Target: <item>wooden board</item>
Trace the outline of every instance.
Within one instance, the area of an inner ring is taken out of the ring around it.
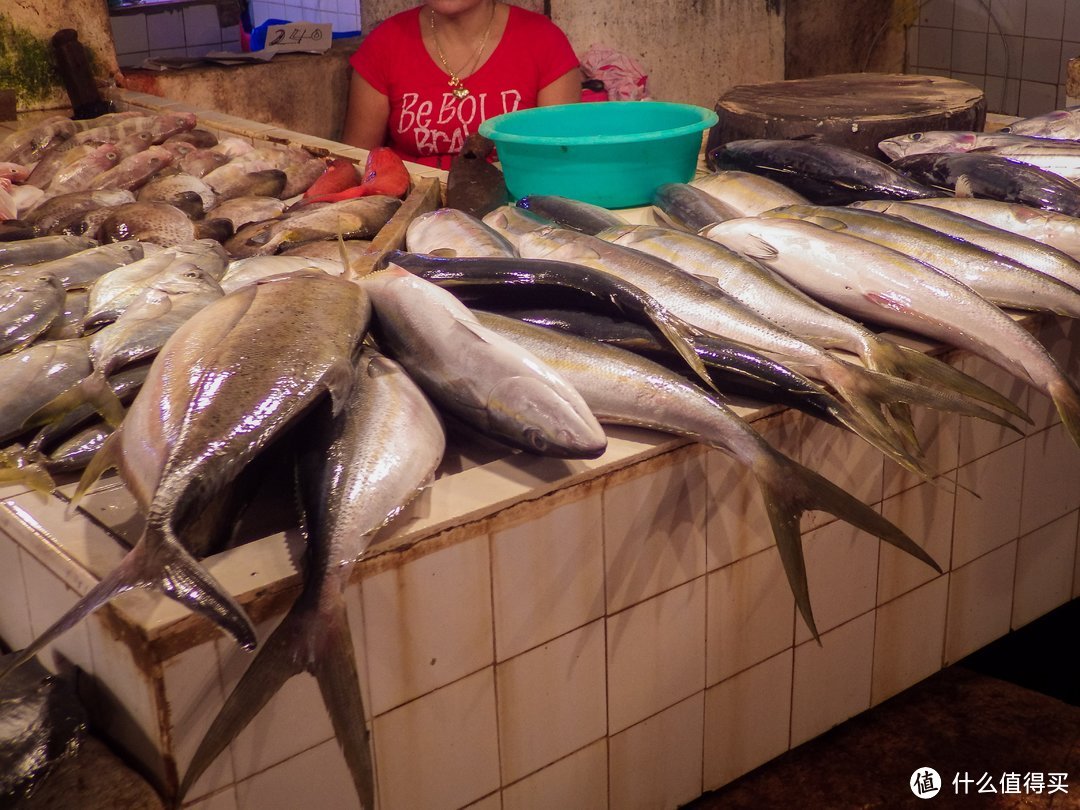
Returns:
[[[852,73],[734,87],[718,101],[715,108],[720,120],[709,133],[707,151],[733,140],[757,138],[780,139],[814,136],[882,159],[876,143],[886,138],[917,131],[936,130],[983,130],[986,113],[985,97],[979,88],[957,80],[934,76],[896,74]]]

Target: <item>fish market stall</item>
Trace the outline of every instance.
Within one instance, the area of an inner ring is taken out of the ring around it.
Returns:
[[[743,466],[718,449],[631,426],[608,429],[607,451],[591,461],[542,458],[477,444],[450,448],[432,485],[383,531],[351,574],[345,597],[374,763],[377,808],[673,807],[721,786],[1079,595],[1080,454],[1049,401],[975,355],[905,338],[906,344],[938,356],[1005,394],[1033,418],[1018,429],[921,408],[914,417],[935,481],[905,470],[854,435],[796,410],[774,406],[737,408],[776,449],[820,473],[905,531],[940,565],[941,573],[825,512],[807,512],[799,524],[820,644],[797,611],[760,492]],[[51,643],[41,656],[48,668],[82,670],[96,725],[170,796],[252,656],[203,619],[162,596],[134,589]],[[112,570],[144,529],[134,498],[116,478],[105,478],[72,510],[73,480],[47,497],[16,484],[0,487],[0,639],[24,647]],[[184,806],[203,809],[358,805],[353,783],[314,677],[291,678],[187,791]],[[206,568],[249,615],[263,641],[300,591],[303,537],[288,521],[283,493],[271,493],[243,532],[249,541],[206,559]],[[316,155],[365,160],[362,150],[136,93],[117,92],[118,107],[198,113],[200,127],[242,138],[301,146]],[[1080,374],[1080,330],[1066,317],[1030,314],[1021,320],[1074,379]],[[443,174],[413,166],[415,179]]]

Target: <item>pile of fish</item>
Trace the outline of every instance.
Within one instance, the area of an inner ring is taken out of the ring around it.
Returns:
[[[757,482],[800,615],[817,637],[798,526],[802,512],[822,509],[940,569],[914,539],[836,485],[773,448],[730,407],[747,401],[783,403],[853,432],[920,478],[942,486],[913,426],[912,408],[931,407],[1011,426],[1028,416],[999,392],[876,331],[892,326],[983,355],[1052,398],[1073,438],[1080,443],[1080,391],[1038,342],[1001,307],[1080,314],[1079,219],[1005,201],[961,199],[936,176],[922,178],[842,148],[805,140],[728,143],[709,156],[718,171],[693,182],[656,189],[657,225],[631,225],[612,212],[560,198],[528,197],[478,218],[452,207],[417,216],[409,225],[405,245],[372,274],[354,273],[348,245],[372,237],[398,209],[409,185],[376,149],[364,177],[352,166],[277,147],[205,142],[190,117],[128,116],[86,125],[56,119],[0,142],[0,177],[15,215],[0,237],[0,480],[24,480],[47,490],[58,472],[83,470],[74,504],[104,472],[115,468],[145,517],[145,532],[117,568],[4,667],[1,678],[91,612],[132,587],[152,588],[204,615],[257,655],[202,742],[175,792],[181,797],[287,679],[304,670],[315,675],[363,806],[373,805],[371,757],[343,596],[352,566],[383,527],[437,474],[450,431],[461,429],[518,452],[593,459],[606,450],[605,424],[637,424],[717,447],[744,466]],[[246,612],[199,561],[233,543],[235,529],[266,477],[288,470],[308,544],[303,591],[282,623],[261,646]],[[983,215],[949,205],[994,206]],[[956,193],[979,186],[965,178]]]

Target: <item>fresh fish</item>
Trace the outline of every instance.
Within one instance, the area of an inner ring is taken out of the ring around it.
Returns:
[[[1014,260],[1080,290],[1080,262],[1063,251],[1030,237],[1020,235],[946,208],[905,202],[866,201],[852,204],[853,208],[863,208],[899,217],[973,243]]]
[[[721,170],[693,179],[691,185],[708,193],[729,208],[738,212],[742,216],[755,216],[767,210],[782,205],[805,203],[807,199],[782,183],[754,173],[735,170]]]
[[[70,140],[57,143],[45,150],[31,171],[26,182],[42,189],[46,188],[61,168],[93,152],[96,147],[92,145],[81,145],[77,146]]]
[[[276,197],[264,196],[244,196],[231,199],[207,208],[207,218],[223,218],[232,223],[234,230],[238,230],[245,225],[255,222],[260,222],[276,218],[283,213],[285,206],[284,201]]]
[[[90,373],[91,367],[88,344],[84,339],[35,343],[21,351],[0,356],[0,442],[6,442],[22,433],[27,419],[41,407]]]
[[[72,215],[62,220],[49,230],[51,234],[60,235],[83,236],[98,242],[106,241],[103,232],[104,223],[119,206],[111,205],[92,209]]]
[[[1030,137],[1000,132],[982,132],[951,130],[941,130],[910,133],[889,138],[879,142],[878,147],[891,161],[910,155],[928,153],[953,153],[968,152],[978,149],[995,149],[999,147],[1029,144],[1036,139]],[[1080,149],[1080,142],[1076,142],[1076,147]]]
[[[359,184],[360,180],[356,165],[353,161],[342,157],[335,157],[326,162],[323,172],[303,193],[305,199],[338,192],[355,185]]]
[[[906,329],[978,354],[1032,385],[1052,399],[1074,441],[1080,444],[1080,392],[1038,341],[1017,322],[959,282],[897,251],[802,221],[773,218],[748,218],[715,225],[706,235],[767,265],[813,296],[875,322]]]
[[[936,198],[918,201],[917,204],[943,209],[967,216],[993,226],[1036,241],[1057,249],[1080,261],[1080,219],[1067,215],[1030,206],[993,200],[966,198]]]
[[[537,355],[572,380],[601,421],[646,427],[692,438],[725,452],[751,471],[758,483],[784,568],[802,617],[816,639],[818,634],[811,607],[799,528],[802,512],[821,509],[911,554],[940,572],[938,564],[900,529],[832,483],[775,450],[750,427],[713,396],[654,363],[624,351],[497,316],[479,314],[482,324]]]
[[[696,233],[709,226],[742,215],[712,195],[696,187],[686,183],[665,183],[656,188],[652,198],[653,212],[664,222],[680,230]]]
[[[854,417],[845,424],[900,465],[925,478],[932,477],[914,451],[910,427],[900,433],[886,421],[879,406],[896,402],[929,402],[935,391],[848,363],[760,316],[711,283],[679,270],[668,262],[604,240],[561,229],[549,229],[523,236],[518,247],[523,256],[578,262],[612,274],[640,287],[681,319],[703,330],[755,347],[802,374],[827,385],[852,409]]]
[[[746,399],[759,403],[777,403],[800,410],[838,426],[842,422],[834,415],[844,411],[845,406],[815,383],[750,347],[713,336],[701,334],[694,337],[695,350],[705,364],[716,389],[726,401],[729,396]],[[625,349],[658,362],[690,379],[697,379],[688,373],[682,360],[669,346],[665,346],[650,329],[639,324],[578,310],[561,309],[499,308],[495,312],[519,320]]]
[[[120,160],[115,166],[99,175],[92,183],[93,188],[120,188],[130,190],[139,189],[161,170],[172,162],[172,156],[168,151],[159,147],[154,146]]]
[[[320,419],[314,424],[314,435],[301,458],[298,479],[305,506],[308,546],[303,592],[265,643],[227,700],[194,754],[178,793],[182,798],[206,769],[290,677],[305,671],[315,676],[363,808],[374,807],[373,772],[367,732],[362,721],[364,713],[344,596],[354,562],[361,558],[374,533],[403,509],[433,476],[444,452],[445,440],[439,416],[418,387],[397,363],[365,348],[348,402],[335,421]]]
[[[321,274],[289,276],[249,286],[206,307],[175,332],[158,355],[143,386],[124,419],[83,474],[75,500],[107,469],[116,466],[147,520],[143,535],[123,560],[65,614],[24,649],[0,677],[115,596],[136,587],[153,587],[217,623],[247,649],[254,647],[255,635],[247,615],[195,559],[206,537],[188,536],[188,527],[240,473],[247,463],[328,390],[337,412],[343,406],[354,375],[352,361],[366,330],[369,301],[360,288],[349,282]]]
[[[231,159],[237,157],[247,154],[253,151],[255,147],[251,141],[238,137],[233,136],[220,139],[217,144],[210,148],[227,156]]]
[[[106,439],[112,433],[112,429],[103,421],[83,429],[57,443],[39,463],[50,475],[67,474],[81,471],[90,463],[93,457],[100,449]]]
[[[999,306],[1024,310],[1047,311],[1080,318],[1080,291],[1012,259],[916,223],[871,210],[814,206],[791,206],[768,212],[763,216],[803,219],[833,230],[849,234],[901,252],[943,272],[961,282],[982,297]]]
[[[929,356],[888,340],[855,321],[823,305],[768,269],[711,239],[648,226],[627,226],[602,232],[600,238],[644,252],[716,284],[726,293],[762,317],[822,348],[842,350],[857,356],[867,368],[892,376],[943,387],[987,403],[1026,419],[1026,415],[1010,401],[976,380]],[[986,413],[973,410],[958,400],[956,408],[971,415],[986,417]],[[943,407],[946,403],[939,401],[934,407]],[[907,418],[901,409],[897,416]]]
[[[377,147],[369,152],[359,183],[339,191],[306,197],[297,205],[304,205],[320,202],[337,202],[369,196],[386,196],[404,198],[408,192],[411,184],[411,178],[401,159],[389,147]]]
[[[730,142],[709,152],[710,166],[721,169],[733,169],[753,173],[778,181],[815,203],[828,204],[844,204],[862,199],[912,199],[941,196],[940,192],[906,176],[887,164],[857,151],[829,143],[807,140],[785,140],[751,139]]]
[[[516,250],[500,233],[464,211],[452,208],[443,208],[417,216],[411,221],[406,232],[406,248],[412,252],[443,256],[516,256]]]
[[[500,207],[485,215],[482,221],[505,237],[516,250],[517,240],[522,234],[551,225],[549,220],[534,213],[510,204]]]
[[[110,143],[101,145],[85,157],[59,170],[44,191],[47,196],[51,197],[90,189],[100,175],[117,164],[121,158],[114,145]]]
[[[1002,132],[1018,135],[1026,135],[1045,138],[1057,138],[1080,139],[1080,106],[1073,106],[1014,122],[1003,128]]]
[[[516,205],[541,217],[561,227],[592,235],[606,228],[626,224],[622,217],[603,207],[555,195],[528,195],[518,200]]]
[[[531,355],[480,326],[473,314],[450,293],[394,265],[359,279],[359,285],[371,295],[380,347],[405,367],[416,382],[441,407],[487,435],[529,452],[568,458],[596,458],[606,449],[606,435],[575,390]]]
[[[61,195],[46,199],[23,217],[28,224],[34,227],[37,233],[42,235],[49,234],[54,227],[73,216],[101,207],[115,206],[136,201],[134,195],[127,190],[92,190]],[[0,256],[0,264],[5,263]],[[83,249],[91,245],[84,245]]]
[[[256,255],[267,255],[301,242],[341,238],[371,238],[380,230],[401,205],[401,200],[387,196],[372,196],[301,210],[289,217],[245,227],[226,243],[226,249],[233,255],[240,258]]]
[[[493,291],[503,304],[511,303],[514,292],[523,292],[527,298],[526,305],[535,306],[543,302],[537,300],[546,293],[553,292],[561,304],[568,300],[575,306],[602,310],[656,330],[706,384],[712,384],[708,372],[695,350],[695,329],[668,311],[654,298],[636,286],[610,274],[575,263],[560,261],[496,257],[436,257],[394,251],[388,254],[387,261],[449,290],[457,296],[471,302],[478,292]]]
[[[84,290],[71,290],[66,293],[59,315],[55,318],[48,329],[41,336],[43,340],[61,340],[77,338],[82,335],[82,322],[87,310],[88,292]]]
[[[942,189],[955,191],[957,196],[988,198],[1008,202],[1016,202],[1074,216],[1080,215],[1080,187],[1057,175],[1008,158],[977,152],[956,154],[932,154],[914,155],[899,159],[892,164],[896,169],[911,177]]]
[[[10,267],[0,272],[0,277],[15,275],[48,273],[55,276],[64,289],[85,288],[99,277],[121,266],[140,260],[153,249],[153,245],[147,245],[134,241],[126,241],[108,245],[95,246],[64,257],[36,263],[24,269],[17,267]]]
[[[340,262],[344,253],[350,265],[369,254],[371,247],[371,240],[351,239],[343,242],[325,241],[303,243],[280,252],[277,256],[300,256],[314,259]]]
[[[15,266],[30,265],[67,256],[97,246],[95,241],[81,237],[67,236],[44,236],[36,238],[17,241],[0,243],[0,269]]]
[[[199,216],[215,207],[219,200],[214,191],[204,182],[198,178],[187,174],[175,174],[154,178],[140,189],[137,196],[139,202],[162,202],[183,207],[177,203],[184,198],[180,195],[196,195],[199,203],[197,210]]]
[[[195,126],[197,119],[195,113],[165,113],[158,115],[137,116],[116,121],[77,133],[73,138],[77,143],[109,143],[142,132],[150,133],[152,142],[157,144],[178,133],[190,130]]]
[[[153,145],[153,138],[151,132],[138,132],[118,139],[114,144],[118,153],[121,157],[121,161],[138,153],[150,149]],[[173,157],[171,152],[164,150],[169,156],[169,162],[171,163]]]
[[[46,198],[43,190],[32,185],[24,184],[11,187],[8,193],[15,205],[18,216],[23,217]]]
[[[254,282],[274,275],[304,271],[324,272],[330,275],[341,276],[344,272],[344,266],[340,259],[314,259],[306,257],[294,256],[266,255],[233,260],[221,280],[221,287],[227,293]]]
[[[6,280],[0,278],[0,354],[19,350],[29,345],[47,330],[63,309],[64,289],[59,280],[52,273],[44,272],[24,275]]]
[[[199,149],[207,149],[217,145],[219,139],[214,133],[208,130],[199,128],[195,128],[174,134],[165,139],[162,143],[185,143],[190,144]]]
[[[33,227],[20,220],[8,220],[6,221],[0,221],[0,242],[6,242],[23,240],[31,238],[35,235]]]
[[[287,182],[286,173],[267,162],[241,161],[234,159],[222,166],[209,172],[201,178],[222,200],[240,196],[280,196]]]
[[[55,142],[66,140],[75,134],[76,126],[70,119],[57,115],[50,116],[33,126],[19,129],[4,138],[0,143],[0,161],[18,163],[26,165],[36,162],[47,148]]]
[[[229,161],[228,157],[207,148],[192,151],[179,157],[174,157],[174,163],[180,171],[196,178],[201,178],[210,172],[224,165]]]
[[[509,194],[502,171],[490,161],[494,148],[494,142],[478,133],[474,133],[467,136],[461,150],[452,160],[446,179],[446,203],[448,208],[457,209],[476,218],[480,218],[509,201]]]
[[[0,179],[4,179],[17,184],[25,182],[30,174],[30,169],[23,165],[11,162],[0,162]]]
[[[17,218],[18,214],[18,204],[11,195],[10,190],[12,188],[11,181],[0,177],[0,221],[9,221]]]
[[[286,182],[280,194],[281,199],[288,199],[301,194],[311,186],[313,182],[321,176],[325,168],[325,164],[320,160],[301,150],[291,150],[289,155],[290,159],[284,162],[281,168],[286,174]]]
[[[167,203],[147,202],[136,202],[118,206],[106,220],[102,227],[103,236],[108,241],[137,240],[167,247],[204,237],[209,232],[206,226],[223,221],[217,220],[195,223],[180,209]]]

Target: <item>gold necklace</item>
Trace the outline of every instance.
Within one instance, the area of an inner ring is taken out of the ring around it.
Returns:
[[[469,89],[465,87],[461,79],[450,67],[443,53],[439,44],[436,31],[435,12],[431,8],[430,21],[430,29],[437,56],[443,67],[450,77],[447,83],[451,89],[451,93],[458,99],[463,99],[470,95]],[[457,72],[467,76],[471,74],[470,68],[477,64],[485,48],[493,24],[495,13],[495,4],[493,1],[491,15],[478,49],[469,61]]]

